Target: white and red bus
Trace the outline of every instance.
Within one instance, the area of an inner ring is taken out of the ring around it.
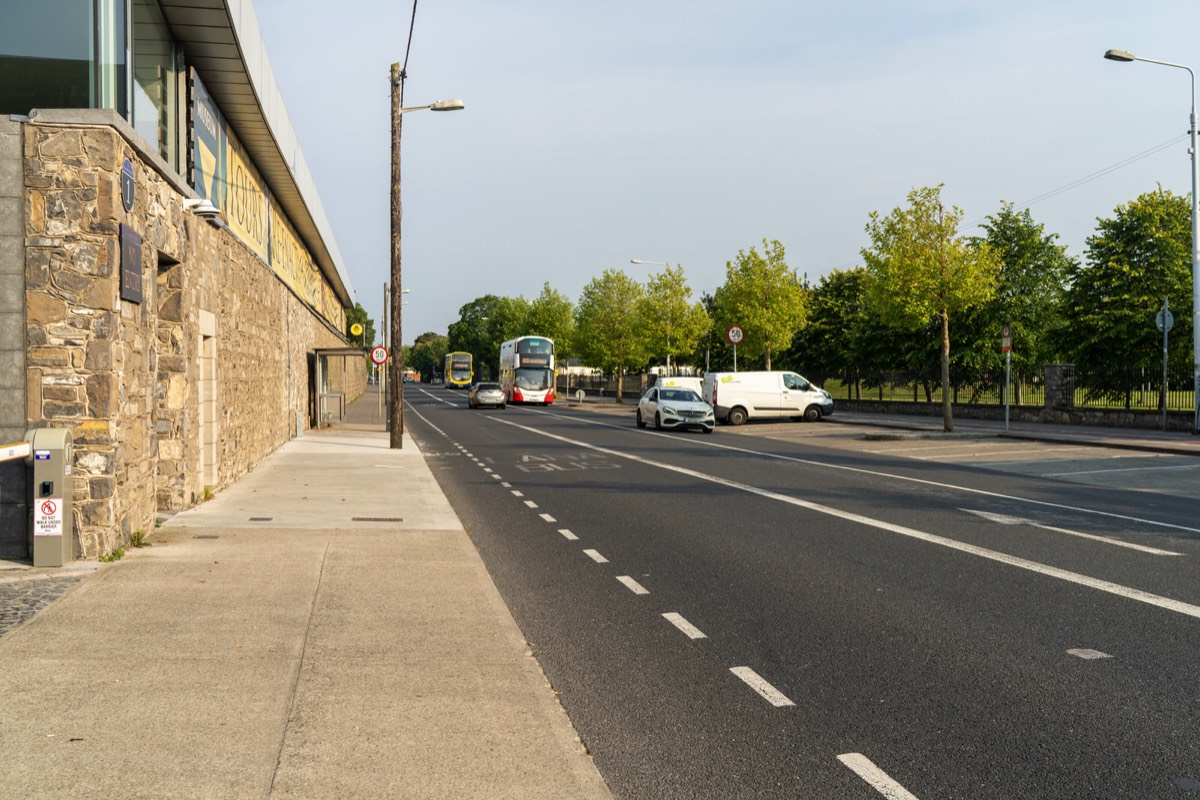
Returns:
[[[528,403],[546,405],[555,400],[555,357],[554,342],[547,337],[535,336],[522,336],[502,343],[500,349],[499,380],[508,403]]]

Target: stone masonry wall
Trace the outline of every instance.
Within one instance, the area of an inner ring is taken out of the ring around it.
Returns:
[[[25,394],[25,308],[23,249],[23,224],[24,190],[20,122],[4,117],[0,121],[0,444],[21,441],[26,429]],[[0,462],[0,558],[23,558],[27,548],[28,489],[25,464],[23,460]]]
[[[307,428],[309,400],[308,353],[314,348],[343,346],[342,338],[294,296],[267,265],[226,230],[218,230],[183,209],[184,190],[145,153],[137,136],[106,125],[25,125],[25,264],[28,352],[26,391],[30,426],[71,427],[75,443],[75,522],[78,555],[92,559],[128,542],[135,531],[152,529],[159,513],[183,509],[226,486],[295,434],[297,413]],[[199,390],[201,343],[215,341],[215,477],[202,474]],[[142,303],[120,299],[119,223],[142,235]],[[126,213],[120,197],[120,171],[125,158],[133,164],[136,187],[133,209]]]

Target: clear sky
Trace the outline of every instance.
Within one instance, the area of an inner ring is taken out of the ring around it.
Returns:
[[[789,265],[814,282],[827,271],[859,265],[868,213],[903,206],[912,187],[944,184],[943,198],[965,211],[965,234],[1007,200],[1024,207],[1080,259],[1097,218],[1158,185],[1185,196],[1191,189],[1187,134],[1192,90],[1187,71],[1143,63],[1117,63],[1101,57],[1111,47],[1200,69],[1200,4],[1194,0],[1050,0],[997,3],[961,0],[814,2],[807,0],[420,0],[408,65],[405,105],[461,97],[465,111],[406,113],[403,128],[403,251],[405,343],[426,330],[444,333],[462,305],[484,294],[537,297],[545,281],[574,301],[587,281],[611,267],[640,280],[660,268],[629,264],[632,258],[681,264],[697,297],[723,284],[726,263],[767,238],[785,244]],[[389,271],[389,65],[403,60],[411,10],[409,0],[254,0],[269,56],[357,295],[379,329]],[[1109,171],[1174,139],[1176,143]]]

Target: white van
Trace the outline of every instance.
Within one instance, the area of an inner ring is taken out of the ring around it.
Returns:
[[[741,425],[749,419],[790,418],[814,421],[833,413],[833,401],[829,394],[796,373],[787,371],[753,371],[709,373],[704,376],[702,398],[714,407],[717,421],[735,425]]]
[[[703,380],[698,377],[674,376],[669,377],[658,375],[656,385],[660,388],[685,388],[693,390],[698,396],[702,396]]]

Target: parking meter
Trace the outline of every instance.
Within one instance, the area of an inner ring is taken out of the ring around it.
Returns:
[[[72,502],[73,490],[71,474],[72,440],[69,429],[42,429],[28,430],[26,438],[32,448],[26,462],[31,466],[31,489],[29,547],[34,567],[51,567],[62,566],[73,559],[74,554]]]

